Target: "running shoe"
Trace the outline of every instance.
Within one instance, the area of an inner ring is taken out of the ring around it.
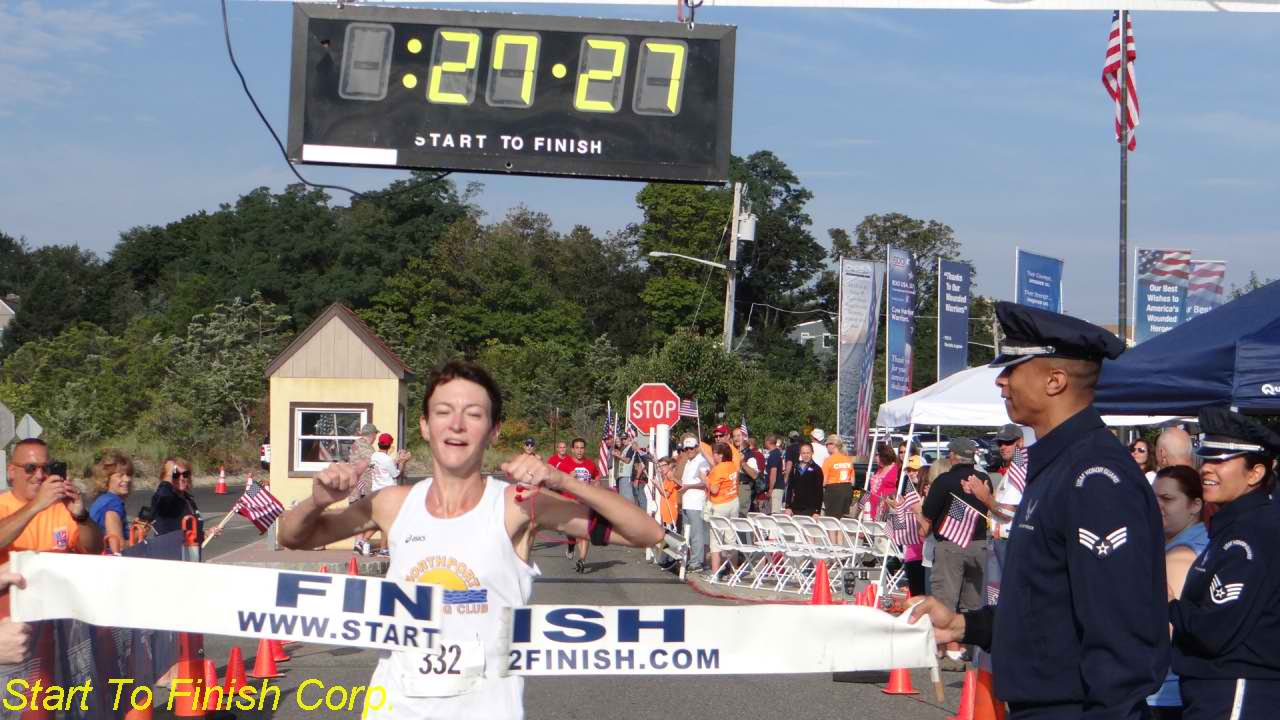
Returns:
[[[577,560],[575,566],[575,572],[579,574],[585,573],[585,561],[581,560]]]

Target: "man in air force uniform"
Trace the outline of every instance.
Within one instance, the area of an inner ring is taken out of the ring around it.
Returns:
[[[1170,663],[1161,517],[1149,484],[1123,445],[1107,429],[1091,403],[1102,360],[1119,356],[1124,346],[1114,335],[1083,320],[1002,301],[996,312],[1006,339],[992,366],[1004,368],[997,382],[1012,421],[1032,427],[1038,440],[1030,446],[1025,494],[1012,522],[999,606],[956,615],[929,597],[914,608],[913,619],[929,613],[939,643],[955,639],[991,650],[996,696],[1009,703],[1013,718],[1146,718],[1145,698],[1159,686]]]

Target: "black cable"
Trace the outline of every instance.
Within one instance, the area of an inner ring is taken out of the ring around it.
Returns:
[[[387,197],[408,191],[440,180],[451,174],[451,171],[444,171],[424,180],[393,191],[374,191],[363,193],[341,185],[313,183],[302,176],[291,161],[279,136],[261,109],[249,88],[245,77],[238,64],[233,50],[229,26],[228,7],[227,0],[220,0],[225,44],[230,62],[241,83],[244,92],[256,113],[269,132],[293,175],[305,186],[314,188],[338,190],[348,193],[354,198],[363,199],[375,196]]]

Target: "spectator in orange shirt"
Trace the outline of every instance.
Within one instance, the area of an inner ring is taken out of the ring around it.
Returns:
[[[63,475],[48,475],[50,468],[47,444],[38,439],[27,439],[17,444],[8,463],[10,490],[0,495],[0,564],[8,563],[10,552],[20,551],[69,552],[99,555],[103,548],[103,538],[100,528],[92,521],[79,490]]]
[[[738,492],[738,465],[734,461],[730,445],[724,442],[717,442],[713,449],[713,455],[718,462],[707,475],[706,483],[708,490],[709,515],[732,518],[739,516]],[[711,565],[712,577],[716,576],[721,568],[720,543],[716,532],[711,532]]]
[[[826,437],[826,444],[829,454],[822,466],[824,488],[823,493],[824,513],[829,516],[841,518],[847,515],[851,505],[854,474],[854,459],[844,452],[844,441],[839,435],[831,434]]]

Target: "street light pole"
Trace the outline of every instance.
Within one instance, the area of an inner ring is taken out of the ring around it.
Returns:
[[[734,304],[736,292],[736,266],[739,220],[742,184],[735,182],[734,187],[732,214],[729,232],[730,232],[729,258],[727,264],[728,281],[726,286],[723,337],[725,353],[732,353],[732,346],[734,323]]]

